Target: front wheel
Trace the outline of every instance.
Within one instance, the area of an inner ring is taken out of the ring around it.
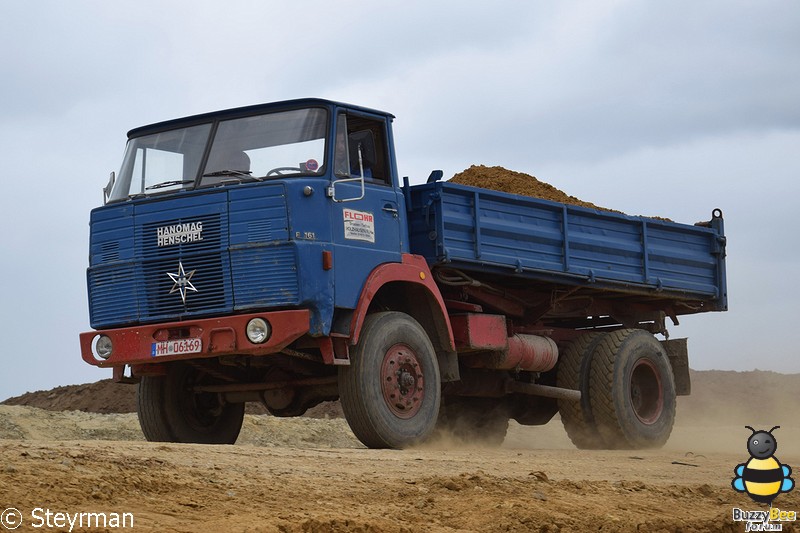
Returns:
[[[358,439],[369,448],[404,448],[428,438],[434,430],[441,402],[440,375],[434,349],[424,329],[411,316],[398,312],[380,312],[369,315],[365,320],[359,340],[351,354],[350,365],[339,367],[338,381],[342,408],[347,422]]]
[[[208,385],[216,383],[216,379],[190,364],[176,363],[169,365],[166,376],[143,376],[139,386],[137,404],[138,416],[143,433],[148,441],[214,444],[234,444],[242,427],[245,403],[226,403],[217,393],[198,392],[193,388],[199,385]]]

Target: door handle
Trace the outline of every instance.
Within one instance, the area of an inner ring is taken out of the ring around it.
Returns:
[[[393,216],[398,216],[398,210],[390,204],[385,204],[382,209],[385,211],[393,214]]]

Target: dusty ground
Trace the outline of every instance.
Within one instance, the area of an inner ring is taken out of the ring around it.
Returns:
[[[393,531],[745,531],[745,525],[731,521],[732,508],[764,509],[730,487],[734,466],[747,460],[745,423],[766,429],[779,424],[777,458],[795,468],[795,481],[800,471],[800,429],[793,416],[800,404],[797,392],[800,377],[765,373],[695,373],[695,397],[679,399],[678,423],[666,448],[658,451],[587,452],[573,449],[557,420],[537,429],[513,425],[503,447],[495,449],[470,447],[445,438],[423,448],[399,452],[363,450],[341,418],[278,419],[264,415],[248,415],[236,446],[204,446],[149,443],[143,442],[135,415],[47,411],[29,406],[0,406],[0,509],[13,506],[21,511],[24,523],[17,531],[37,531],[35,507],[72,514],[84,512],[133,513],[136,531],[347,531],[370,532]],[[777,497],[775,507],[800,511],[800,489]],[[73,531],[98,531],[104,528],[74,526]],[[714,400],[707,389],[723,391]],[[782,530],[793,531],[790,522]]]

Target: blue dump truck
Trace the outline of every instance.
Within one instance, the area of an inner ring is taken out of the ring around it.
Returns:
[[[112,368],[115,381],[138,384],[138,416],[144,436],[151,441],[233,444],[240,432],[246,402],[261,402],[274,416],[298,416],[319,403],[338,399],[353,433],[369,448],[402,448],[430,438],[439,428],[490,442],[502,442],[511,419],[523,425],[545,424],[558,412],[572,441],[580,448],[637,448],[661,446],[669,437],[675,417],[676,396],[690,393],[686,339],[668,339],[667,319],[677,326],[679,315],[727,310],[724,237],[722,211],[714,210],[710,221],[693,225],[616,213],[444,182],[435,170],[424,184],[410,186],[397,172],[390,113],[319,99],[305,99],[232,109],[158,123],[131,130],[122,164],[104,190],[104,205],[91,211],[88,291],[91,331],[80,335],[82,358],[91,365]]]

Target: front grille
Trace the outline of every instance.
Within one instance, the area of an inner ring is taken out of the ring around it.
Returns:
[[[141,256],[146,260],[156,257],[160,258],[181,255],[187,253],[218,252],[223,244],[223,236],[221,232],[221,214],[196,215],[142,224],[137,228],[136,241],[140,247]],[[201,240],[196,240],[189,242],[159,246],[158,235],[159,228],[167,228],[184,224],[188,226],[202,224]]]
[[[96,329],[153,322],[179,320],[192,317],[221,315],[244,309],[296,306],[301,300],[296,260],[296,246],[288,240],[288,221],[285,192],[282,183],[221,193],[201,194],[136,204],[134,209],[129,205],[102,208],[93,213],[92,232],[94,251],[87,278],[89,289],[91,324]],[[181,267],[196,291],[185,290],[185,304],[180,289],[170,275],[179,276]],[[165,233],[172,235],[171,239],[163,240]],[[159,243],[159,227],[163,238]],[[201,226],[197,233],[190,230]]]
[[[146,262],[143,267],[143,286],[145,290],[144,306],[142,316],[142,320],[151,320],[164,317],[175,317],[190,313],[224,311],[226,306],[225,274],[220,254],[206,255],[192,254],[174,258]],[[184,289],[185,297],[185,304],[178,286],[168,274],[178,277],[181,265],[185,274],[195,291]]]
[[[141,243],[141,251],[139,255],[142,259],[141,280],[142,296],[141,320],[154,320],[166,317],[175,317],[190,314],[224,311],[227,303],[228,285],[224,258],[227,254],[227,235],[223,234],[221,214],[216,213],[205,215],[196,215],[141,224],[137,229],[137,243]],[[185,225],[202,225],[202,230],[196,237],[203,239],[184,243],[159,246],[159,229]],[[179,289],[169,274],[178,277],[181,265],[186,276],[197,291],[185,290],[185,303]]]

